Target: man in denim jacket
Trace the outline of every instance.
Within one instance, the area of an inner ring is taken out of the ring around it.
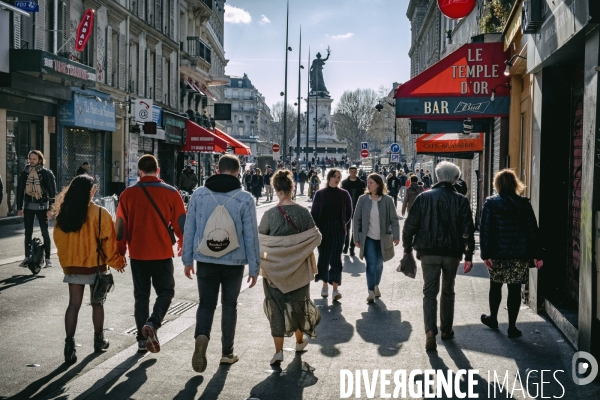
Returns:
[[[243,191],[240,182],[237,178],[240,168],[238,157],[223,154],[218,163],[219,173],[207,179],[205,186],[195,191],[190,200],[184,233],[182,260],[185,267],[185,274],[190,280],[195,272],[193,264],[196,260],[198,289],[200,294],[200,302],[196,316],[195,349],[192,359],[192,367],[197,372],[203,372],[207,366],[206,352],[220,288],[222,309],[222,354],[221,363],[234,364],[239,358],[233,352],[234,338],[237,319],[237,301],[241,288],[245,264],[249,264],[249,273],[248,280],[250,289],[256,284],[259,267],[259,248],[257,219],[254,201],[250,193]],[[205,255],[198,251],[198,246],[203,236],[206,223],[217,205],[216,201],[227,209],[235,225],[239,247],[218,258]]]

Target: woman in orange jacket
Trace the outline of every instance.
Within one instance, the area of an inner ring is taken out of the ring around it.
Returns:
[[[93,182],[93,178],[87,175],[81,175],[74,178],[69,185],[58,195],[53,208],[56,217],[53,236],[57,249],[59,261],[65,274],[63,282],[68,283],[69,289],[69,304],[65,314],[65,324],[66,336],[64,354],[66,363],[73,363],[77,361],[74,338],[78,317],[78,313],[82,303],[85,285],[89,285],[92,292],[97,269],[102,273],[108,273],[108,265],[120,272],[124,272],[126,263],[125,258],[118,253],[116,235],[111,215],[107,210],[96,205],[91,201],[98,188]],[[102,305],[92,305],[92,316],[94,328],[94,352],[102,352],[110,346],[103,334],[104,310]],[[98,266],[97,240],[99,231],[103,255]]]

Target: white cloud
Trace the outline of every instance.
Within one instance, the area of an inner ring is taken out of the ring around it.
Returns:
[[[346,34],[332,35],[326,35],[334,39],[339,40],[348,39],[354,36],[354,34],[350,32]]]
[[[225,12],[224,19],[226,23],[232,23],[236,24],[241,23],[247,24],[251,22],[252,18],[249,12],[246,11],[241,8],[233,7],[235,6],[230,6],[226,4],[225,7]]]
[[[263,14],[261,17],[261,19],[259,23],[261,25],[269,24],[271,21]]]

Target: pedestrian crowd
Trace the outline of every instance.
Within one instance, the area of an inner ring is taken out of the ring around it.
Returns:
[[[310,340],[316,337],[321,315],[310,296],[310,282],[322,282],[321,296],[338,301],[342,299],[342,253],[365,259],[367,304],[382,296],[380,285],[384,263],[394,258],[394,247],[402,243],[404,262],[412,259],[414,249],[422,270],[425,349],[436,350],[436,336],[441,330],[441,340],[453,339],[454,287],[458,267],[464,256],[464,273],[470,273],[475,249],[473,218],[469,201],[461,192],[467,186],[460,179],[461,170],[453,163],[442,161],[435,168],[436,184],[427,170],[408,174],[403,170],[370,173],[363,181],[356,166],[348,166],[349,176],[343,180],[341,169],[329,168],[321,189],[318,172],[292,169],[246,171],[240,180],[241,162],[236,156],[222,155],[218,162],[218,173],[209,177],[204,185],[194,190],[186,209],[179,191],[161,180],[158,160],[151,154],[138,159],[138,182],[121,193],[114,224],[107,210],[92,203],[98,186],[84,170],[56,195],[54,174],[44,167],[45,161],[41,151],[30,151],[28,164],[19,176],[19,215],[24,216],[26,253],[31,244],[33,221],[36,217],[42,229],[46,267],[51,267],[48,219],[55,217],[54,239],[70,298],[65,315],[65,363],[77,361],[74,337],[85,286],[91,286],[95,352],[104,352],[110,344],[103,334],[104,313],[103,306],[112,278],[110,269],[125,272],[128,252],[134,289],[134,313],[139,351],[160,352],[159,331],[175,293],[174,247],[182,260],[186,277],[197,281],[199,295],[191,365],[196,372],[204,372],[208,363],[206,356],[219,295],[222,308],[221,363],[232,364],[240,359],[234,350],[237,316],[237,301],[243,282],[245,265],[249,267],[247,286],[252,289],[261,274],[264,297],[263,307],[275,345],[271,364],[283,362],[283,338],[295,336],[297,351],[304,351]],[[489,315],[481,315],[481,322],[496,331],[503,283],[508,287],[509,338],[522,335],[516,326],[520,297],[520,285],[528,281],[528,268],[544,265],[537,222],[528,199],[519,195],[525,188],[511,169],[496,172],[493,184],[498,194],[486,199],[480,220],[481,256],[490,274]],[[268,201],[278,200],[276,206],[266,211],[258,223],[256,206],[264,188]],[[310,210],[294,201],[297,187],[302,195],[306,183],[312,203]],[[197,178],[186,172],[179,186],[186,190],[197,184]],[[401,232],[397,210],[398,195],[403,199],[401,215],[408,214]],[[151,287],[157,296],[150,310]],[[441,289],[438,330],[438,295]]]

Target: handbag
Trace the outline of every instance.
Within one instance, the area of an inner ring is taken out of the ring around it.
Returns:
[[[151,197],[148,192],[143,183],[139,183],[139,184],[142,189],[155,210],[159,216],[169,235],[173,246],[177,243],[177,242],[172,226],[168,224],[162,215],[160,211]]]
[[[101,234],[101,222],[102,208],[99,206],[98,232],[97,241],[97,270],[95,273],[95,278],[92,291],[90,304],[93,306],[103,305],[105,303],[108,293],[114,289],[114,281],[113,276],[109,271],[105,274],[100,272],[100,262],[102,256],[102,261],[106,257],[102,249]]]
[[[411,250],[411,252],[405,254],[401,261],[399,266],[397,268],[397,272],[402,272],[408,277],[414,279],[416,275],[416,263]]]

